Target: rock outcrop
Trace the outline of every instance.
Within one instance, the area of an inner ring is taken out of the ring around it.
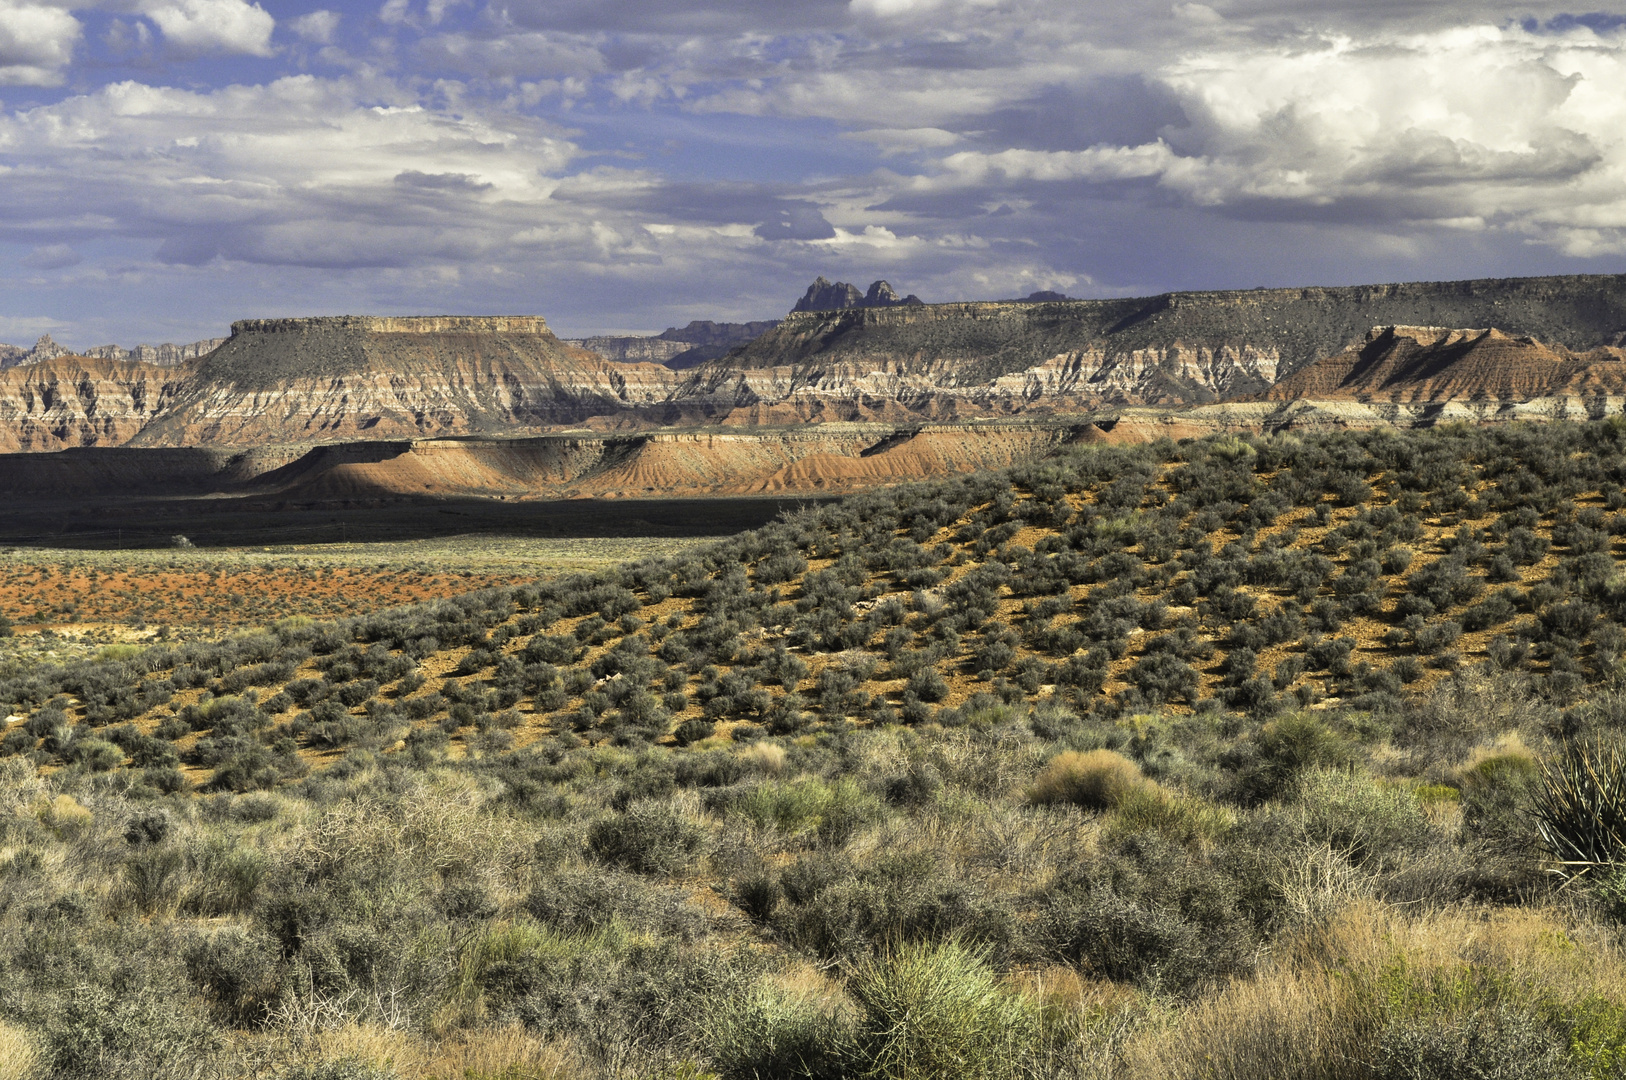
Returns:
[[[777,326],[780,320],[753,321],[744,323],[720,323],[707,320],[696,320],[681,328],[669,328],[659,336],[664,339],[687,344],[688,349],[666,361],[667,366],[675,370],[685,370],[722,357],[734,348],[744,345]]]
[[[0,346],[0,368],[37,363],[68,355],[72,355],[71,351],[55,343],[49,334],[44,334],[36,341],[35,345],[26,350],[15,346]]]
[[[225,338],[208,339],[184,345],[167,343],[159,345],[141,344],[129,350],[116,345],[100,345],[76,352],[56,344],[47,333],[31,349],[24,349],[14,346],[0,344],[0,369],[18,365],[36,363],[65,356],[80,356],[117,361],[131,361],[161,365],[175,365],[200,358],[226,342]]]
[[[563,339],[565,344],[584,349],[616,362],[646,362],[659,363],[677,370],[690,368],[719,357],[775,327],[779,320],[742,323],[724,323],[696,320],[682,328],[672,327],[655,336],[599,336],[580,339]]]
[[[883,280],[873,281],[866,293],[860,293],[856,286],[843,282],[832,282],[820,275],[810,286],[802,298],[793,307],[792,312],[810,312],[840,310],[859,308],[881,308],[918,305],[924,303],[916,296],[899,297],[891,285]]]

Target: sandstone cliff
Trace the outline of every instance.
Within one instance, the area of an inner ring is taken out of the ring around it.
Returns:
[[[1578,353],[1528,337],[1516,337],[1494,329],[1452,329],[1436,327],[1389,326],[1372,328],[1361,346],[1317,361],[1279,382],[1262,396],[1268,400],[1336,400],[1408,402],[1519,402],[1548,397],[1626,393],[1626,350],[1609,346]]]
[[[82,446],[114,446],[129,442],[176,400],[184,382],[185,370],[135,362],[78,357],[68,355],[0,370],[0,452],[43,451]]]
[[[140,344],[128,350],[116,345],[105,345],[92,347],[83,351],[82,355],[118,360],[132,360],[163,365],[173,365],[201,358],[225,343],[227,338],[214,338],[183,345],[167,343],[158,345]]]
[[[651,362],[616,362],[558,340],[537,316],[243,320],[221,346],[173,368],[66,357],[9,370],[0,398],[0,447],[40,449],[111,444],[246,447],[284,443],[663,428],[848,422],[908,425],[1089,415],[1138,409],[1187,410],[1186,423],[1205,423],[1191,409],[1272,427],[1290,423],[1428,422],[1435,415],[1594,414],[1625,393],[1619,351],[1626,338],[1626,275],[1173,295],[1146,299],[915,304],[797,313],[722,357],[682,372]],[[643,342],[663,350],[697,337],[711,343],[759,325],[693,324]],[[1405,330],[1437,326],[1496,327],[1494,331]],[[1371,337],[1374,324],[1403,328]],[[58,350],[47,338],[33,352]]]
[[[195,445],[244,446],[283,442],[537,431],[608,415],[636,421],[638,409],[666,401],[678,377],[657,364],[620,364],[562,343],[538,317],[445,317],[399,318],[339,317],[235,322],[231,339],[199,362],[169,408],[131,440],[133,445]]]
[[[581,339],[561,339],[564,344],[590,352],[615,362],[645,362],[662,364],[690,350],[690,345],[652,336],[597,336]]]

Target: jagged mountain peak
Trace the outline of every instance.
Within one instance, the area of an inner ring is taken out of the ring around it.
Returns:
[[[856,286],[845,282],[833,282],[822,276],[817,277],[793,308],[793,312],[841,310],[856,308],[881,308],[923,304],[917,295],[912,294],[900,298],[892,286],[886,280],[877,280],[863,293]]]

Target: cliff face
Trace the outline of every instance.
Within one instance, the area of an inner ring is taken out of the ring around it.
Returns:
[[[1217,408],[1235,417],[1284,410],[1303,420],[1312,401],[1321,422],[1341,409],[1364,424],[1380,405],[1399,422],[1422,422],[1442,409],[1595,411],[1626,392],[1626,275],[1171,295],[1146,299],[900,305],[798,313],[725,355],[684,372],[646,362],[617,362],[557,339],[538,316],[243,320],[221,346],[173,368],[63,357],[6,371],[0,448],[39,449],[101,445],[245,447],[323,441],[538,434],[570,428],[628,432],[666,426],[773,425],[818,422],[928,423],[1076,415],[1104,410]],[[685,337],[721,339],[736,328],[701,324]],[[678,331],[639,341],[674,348]],[[1492,330],[1442,331],[1438,326],[1496,327]]]
[[[1362,346],[1312,363],[1261,395],[1267,400],[1312,400],[1413,403],[1424,402],[1517,402],[1548,397],[1574,397],[1626,393],[1626,349],[1602,347],[1578,353],[1528,337],[1515,337],[1495,329],[1451,329],[1435,327],[1393,326],[1372,328]]]
[[[692,346],[683,343],[652,336],[598,336],[581,339],[562,339],[566,345],[579,348],[616,362],[645,362],[662,364],[690,350]]]
[[[132,360],[163,365],[174,365],[205,356],[226,342],[227,338],[214,338],[183,345],[167,343],[158,345],[140,344],[128,350],[115,345],[96,346],[83,351],[82,355],[117,360]]]
[[[131,440],[133,445],[198,445],[241,446],[354,438],[377,439],[541,430],[604,416],[635,417],[638,409],[665,401],[677,378],[658,364],[619,364],[560,342],[537,317],[344,318],[253,320],[236,323],[229,341],[198,362],[172,406]]]
[[[1117,304],[1092,305],[1085,328],[1028,317],[1035,307],[1060,306],[999,302],[792,315],[779,329],[698,370],[674,393],[674,402],[723,418],[740,409],[759,422],[768,415],[789,419],[894,419],[909,415],[933,419],[1075,412],[1110,405],[1187,405],[1265,389],[1276,379],[1280,351],[1243,341],[1208,344],[1171,341],[1118,350],[1100,339],[1102,330],[1121,312]]]
[[[1276,357],[1280,375],[1359,344],[1373,325],[1490,327],[1579,350],[1626,343],[1626,275],[1580,276],[1321,288],[1178,293],[1140,299],[1027,303],[995,302],[799,313],[722,361],[741,368],[857,362],[872,364],[883,359],[933,359],[956,363],[965,381],[984,381],[1034,368],[1064,353],[1098,351],[1108,359],[1176,346],[1211,351],[1228,349]]]
[[[0,371],[0,452],[45,451],[81,446],[116,446],[127,442],[172,404],[182,388],[185,372],[155,365],[70,356],[61,356]]]

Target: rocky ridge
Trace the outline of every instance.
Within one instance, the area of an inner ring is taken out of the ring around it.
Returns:
[[[395,438],[546,430],[601,417],[631,416],[665,401],[676,376],[656,364],[619,364],[561,342],[539,317],[510,317],[349,317],[239,321],[225,344],[198,362],[172,404],[131,442],[135,445],[239,445],[361,438]]]
[[[41,336],[33,347],[25,349],[16,346],[0,344],[0,369],[16,366],[43,362],[66,356],[80,356],[118,361],[132,361],[162,365],[173,365],[200,358],[217,348],[228,339],[223,338],[209,339],[184,345],[167,343],[159,345],[141,344],[129,350],[113,344],[96,346],[77,352],[59,345],[47,334]]]
[[[900,298],[891,285],[883,279],[872,283],[866,292],[860,292],[855,285],[844,282],[832,282],[820,275],[809,287],[805,294],[792,308],[792,312],[807,312],[841,310],[860,308],[881,308],[922,305],[922,301],[913,294]]]
[[[140,344],[131,349],[124,349],[116,345],[95,346],[83,351],[82,355],[123,361],[128,360],[161,365],[174,365],[201,358],[225,343],[228,338],[212,338],[189,344],[179,345],[168,343],[158,345]]]
[[[654,336],[599,336],[577,339],[563,339],[567,345],[581,348],[617,362],[654,362],[676,369],[692,368],[719,357],[775,327],[779,320],[772,320],[743,323],[722,323],[696,319],[683,328],[672,327]]]
[[[1626,277],[1590,276],[1318,289],[1179,294],[1143,299],[905,305],[796,313],[719,358],[681,372],[655,362],[615,362],[556,338],[541,317],[347,317],[241,321],[221,347],[176,366],[64,356],[8,370],[0,384],[0,447],[33,450],[102,445],[252,447],[272,444],[690,428],[855,423],[907,426],[1026,419],[1067,424],[1079,417],[1118,418],[1116,438],[1143,427],[1419,424],[1450,416],[1485,419],[1543,415],[1591,415],[1626,408]],[[753,324],[696,324],[654,340],[724,341]]]

